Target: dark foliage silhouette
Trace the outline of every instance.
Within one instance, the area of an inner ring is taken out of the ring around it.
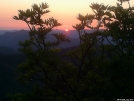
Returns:
[[[29,39],[24,42],[20,42],[20,51],[26,55],[26,61],[20,65],[18,71],[21,74],[18,78],[19,81],[24,84],[31,88],[31,91],[26,93],[21,93],[11,96],[14,101],[77,101],[111,101],[124,98],[132,98],[134,89],[133,85],[134,83],[133,76],[134,78],[133,69],[134,64],[133,62],[134,58],[133,53],[134,44],[133,37],[133,28],[134,24],[133,19],[133,12],[134,8],[130,6],[129,0],[118,0],[117,6],[112,6],[94,3],[91,4],[90,7],[95,14],[88,14],[84,16],[79,14],[77,19],[81,22],[80,23],[72,26],[77,30],[79,37],[79,46],[73,48],[68,51],[64,52],[60,52],[60,49],[56,47],[63,42],[71,42],[64,34],[53,33],[52,35],[58,40],[53,42],[47,41],[45,36],[55,27],[62,25],[58,21],[53,18],[51,18],[44,20],[40,17],[44,14],[49,13],[49,10],[45,10],[48,8],[48,5],[43,3],[39,5],[34,4],[31,9],[25,10],[27,11],[19,10],[19,15],[14,17],[15,20],[21,20],[25,22],[28,26],[30,30],[29,35]],[[123,8],[122,3],[128,2],[129,8]],[[85,27],[94,31],[91,33],[86,32]],[[96,26],[92,26],[92,24],[96,19],[97,23]],[[109,44],[104,44],[105,39]],[[100,30],[101,27],[105,28],[104,30]],[[110,37],[113,40],[109,40]]]

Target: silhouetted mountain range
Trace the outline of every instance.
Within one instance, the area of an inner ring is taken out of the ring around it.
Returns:
[[[0,35],[5,34],[7,32],[15,32],[19,30],[0,30]]]
[[[28,32],[29,34],[28,30],[21,30],[17,31],[13,30],[15,31],[5,32],[4,34],[0,35],[0,55],[1,53],[4,54],[12,54],[18,52],[18,48],[20,47],[19,45],[19,41],[22,42],[26,40],[27,39],[29,39],[29,35]],[[55,37],[50,34],[53,33],[62,33],[67,35],[67,37],[72,41],[70,42],[71,43],[65,42],[59,45],[60,48],[67,48],[77,46],[79,45],[78,32],[75,30],[63,31],[65,30],[54,30],[46,36],[47,41],[53,41],[57,39]],[[86,30],[86,32],[90,32],[89,33],[93,32],[93,30]],[[107,40],[104,40],[105,45],[106,44],[108,43]],[[3,30],[1,31],[0,32],[0,33],[4,31]]]
[[[4,46],[0,46],[0,54],[12,55],[18,53],[20,53],[16,50],[15,50],[12,48]]]
[[[4,52],[4,50],[8,50],[9,48],[10,52],[12,50],[11,54],[12,52],[13,54],[13,50],[17,52],[17,51],[19,47],[19,41],[23,42],[24,41],[27,39],[29,39],[28,31],[26,30],[19,30],[21,31],[9,32],[5,32],[4,34],[0,35],[0,49],[1,49],[0,53],[3,52],[1,53],[6,53],[7,51]],[[77,35],[77,31],[72,30],[72,31],[67,32],[60,30],[56,31],[58,30],[50,32],[53,33],[65,33],[67,36],[68,37],[72,40],[71,41],[70,43],[65,42],[67,43],[63,43],[58,47],[65,48],[78,45],[79,43],[79,41]],[[49,34],[47,36],[47,40],[49,41],[53,41],[57,39],[53,36]]]
[[[28,39],[28,31],[24,30],[19,30],[21,31],[11,32],[6,32],[5,34],[1,35],[0,36],[0,46],[3,46],[13,48],[15,50],[17,50],[19,46],[18,43],[19,45],[19,41],[23,41],[27,39]]]

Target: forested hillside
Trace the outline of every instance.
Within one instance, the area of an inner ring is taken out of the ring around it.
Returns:
[[[18,82],[17,83],[16,79],[18,75],[16,71],[17,71],[17,68],[18,64],[19,64],[25,61],[25,57],[24,54],[20,54],[14,53],[16,54],[0,54],[0,79],[1,83],[0,84],[0,90],[1,88],[0,97],[1,101],[10,101],[10,99],[6,96],[11,93],[12,94],[13,94],[17,93],[21,91],[26,91],[23,89],[27,89],[25,87]]]

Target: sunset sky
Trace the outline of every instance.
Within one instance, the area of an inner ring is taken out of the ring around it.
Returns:
[[[53,17],[57,19],[58,19],[59,22],[63,24],[62,25],[61,27],[58,27],[58,29],[63,29],[61,30],[68,29],[73,29],[72,26],[73,25],[79,23],[77,19],[76,20],[78,13],[85,15],[93,12],[91,10],[89,7],[90,4],[93,3],[102,3],[106,4],[115,5],[117,1],[118,0],[0,0],[0,30],[9,30],[24,29],[28,29],[27,25],[23,22],[21,21],[17,21],[11,18],[13,17],[13,16],[18,14],[18,10],[21,9],[21,10],[25,10],[32,7],[30,6],[35,3],[38,4],[44,2],[48,3],[49,7],[49,9],[51,12],[45,16],[46,18]],[[134,5],[134,0],[131,0],[131,6]]]

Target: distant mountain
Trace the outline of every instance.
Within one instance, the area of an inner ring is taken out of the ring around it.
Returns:
[[[19,46],[20,48],[19,43],[19,41],[23,42],[24,41],[27,39],[29,39],[29,37],[28,30],[18,30],[20,31],[5,32],[4,34],[0,35],[0,50],[1,50],[0,52],[4,54],[5,53],[9,53],[7,52],[12,53],[14,53],[16,51],[17,53]],[[54,30],[50,32],[53,33],[62,33],[67,35],[67,36],[71,41],[70,43],[66,42],[60,44],[59,47],[62,48],[66,48],[70,47],[77,46],[79,45],[78,32],[75,30],[63,31],[65,30]],[[49,33],[46,37],[47,41],[53,41],[57,39]],[[86,32],[90,33],[94,31],[92,30],[86,30]],[[106,44],[108,43],[107,40],[104,40],[105,45]],[[3,46],[3,50],[2,48]],[[4,51],[5,50],[7,51]]]
[[[5,34],[7,32],[15,32],[19,30],[0,30],[0,35]]]
[[[28,31],[24,30],[19,30],[21,31],[11,32],[7,32],[5,33],[6,34],[0,35],[0,46],[4,46],[12,48],[16,50],[18,49],[19,45],[18,46],[19,42],[19,41],[23,41],[29,38],[28,35]]]
[[[20,53],[16,50],[15,50],[12,48],[4,46],[0,46],[0,54],[7,55],[12,55],[18,53]]]
[[[17,50],[19,47],[19,41],[23,42],[24,41],[27,39],[29,39],[29,35],[27,30],[19,30],[21,31],[11,32],[7,32],[4,34],[0,35],[0,46],[3,46],[11,48],[15,50]],[[67,32],[70,34],[68,34],[64,31],[59,30],[59,32],[53,31],[50,33],[62,33],[62,32],[68,35],[66,36],[69,37],[71,41],[71,43],[63,43],[59,46],[62,48],[64,48],[72,46],[78,45],[78,38],[75,37],[75,38],[71,36],[71,34],[69,33],[75,34],[73,35],[74,37],[76,33],[77,35],[77,32],[73,33],[74,31]],[[47,41],[53,41],[57,39],[53,36],[49,34],[46,36]]]

